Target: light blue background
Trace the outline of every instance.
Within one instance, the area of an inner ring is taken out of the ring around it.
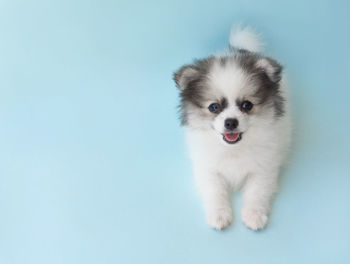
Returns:
[[[32,1],[0,0],[0,264],[115,263],[350,263],[350,143],[349,139],[350,89],[349,85],[350,67],[350,1],[266,1],[253,0],[231,1],[145,1],[71,0]],[[290,164],[281,182],[281,192],[276,201],[269,226],[265,231],[255,233],[245,228],[240,219],[241,198],[236,194],[235,205],[236,221],[230,229],[221,233],[207,227],[201,203],[194,191],[190,162],[187,157],[182,130],[177,119],[177,91],[172,80],[172,72],[183,64],[226,48],[230,26],[240,22],[248,23],[262,33],[268,45],[268,54],[276,57],[284,64],[290,80],[294,110],[295,136]]]

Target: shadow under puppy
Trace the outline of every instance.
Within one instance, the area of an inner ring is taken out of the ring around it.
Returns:
[[[209,225],[219,230],[228,226],[232,222],[231,192],[242,188],[243,194],[242,220],[247,227],[256,230],[264,228],[267,223],[273,197],[276,191],[279,172],[287,153],[290,140],[290,123],[287,86],[282,73],[282,66],[275,60],[260,53],[263,45],[258,35],[249,28],[233,30],[230,37],[230,50],[223,56],[213,56],[196,61],[192,64],[183,66],[174,75],[175,82],[180,91],[180,104],[181,122],[186,128],[186,132],[197,188],[203,200]]]

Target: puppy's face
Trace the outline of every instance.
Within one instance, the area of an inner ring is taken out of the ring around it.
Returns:
[[[279,82],[281,78],[282,67],[275,61],[269,58],[260,56],[254,53],[241,51],[233,55],[224,57],[211,57],[207,59],[197,61],[192,65],[183,66],[174,76],[175,81],[180,91],[181,102],[180,107],[182,124],[195,129],[215,131],[215,135],[226,144],[237,144],[245,138],[245,133],[264,127],[283,115],[284,110],[283,99],[279,91]]]

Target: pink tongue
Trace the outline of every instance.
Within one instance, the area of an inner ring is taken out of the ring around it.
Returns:
[[[232,142],[237,141],[239,137],[239,133],[230,133],[228,134],[224,134],[226,140]]]

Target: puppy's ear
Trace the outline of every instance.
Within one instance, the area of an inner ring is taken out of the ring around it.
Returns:
[[[282,76],[282,72],[283,68],[278,62],[272,59],[267,57],[262,57],[264,58],[260,58],[256,63],[256,67],[257,67],[263,71],[264,71],[271,81],[277,83],[281,80]]]
[[[198,69],[193,65],[186,65],[182,67],[178,70],[178,71],[174,73],[174,77],[173,78],[177,86],[180,90],[185,90],[191,82],[195,81],[196,80],[200,77]]]

